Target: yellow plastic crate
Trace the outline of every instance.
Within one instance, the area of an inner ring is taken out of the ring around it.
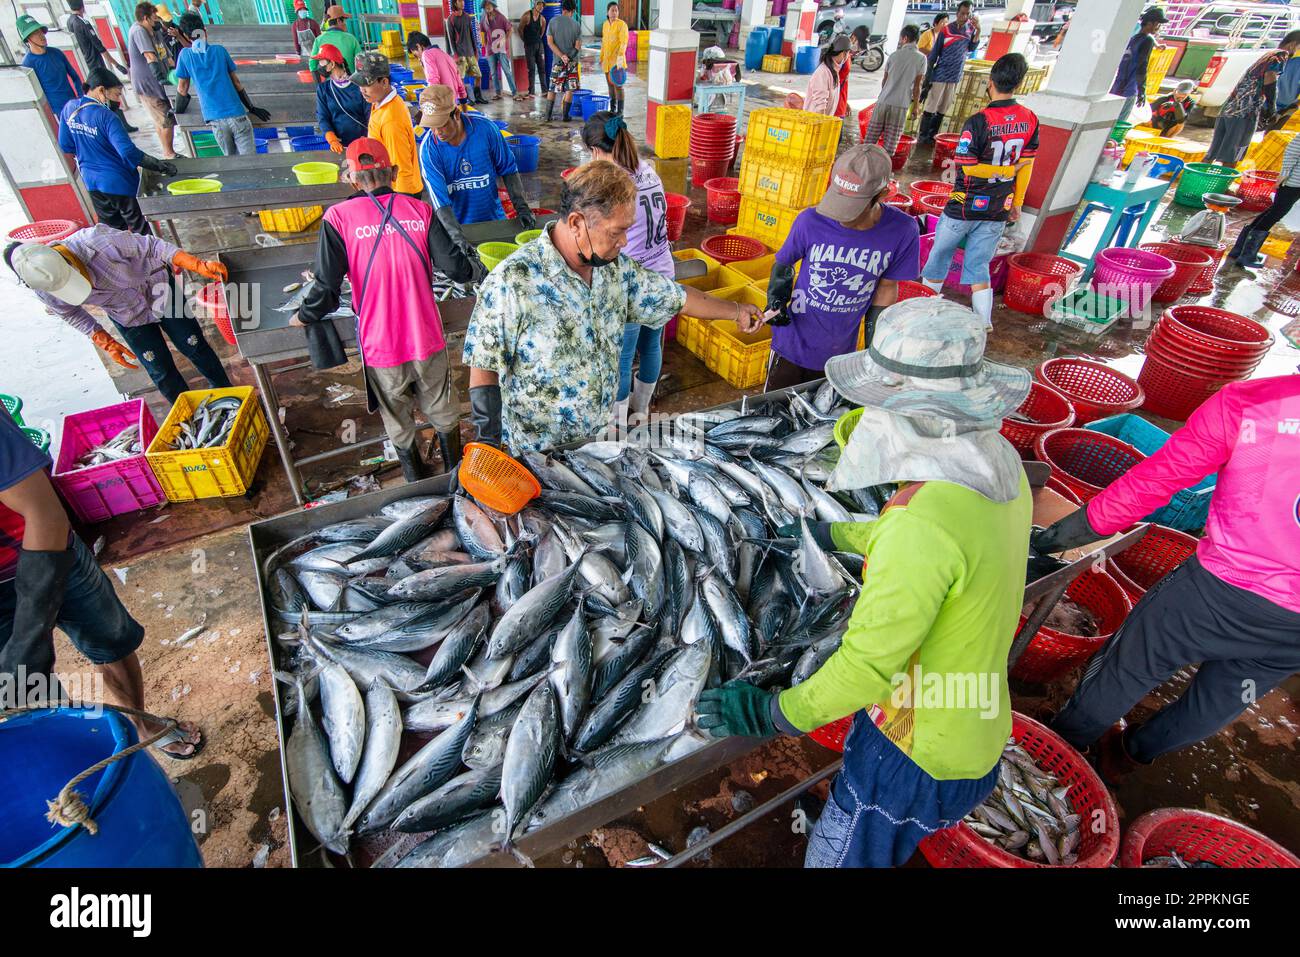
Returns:
[[[271,209],[259,211],[259,218],[262,229],[266,231],[283,232],[301,232],[321,218],[323,214],[323,206]]]
[[[801,209],[762,201],[749,196],[742,195],[735,229],[737,233],[757,239],[767,245],[771,249],[779,251]]]
[[[1300,132],[1300,110],[1296,110],[1291,116],[1281,129],[1285,131],[1293,131]]]
[[[1145,94],[1148,101],[1155,99],[1160,95],[1160,87],[1167,74],[1177,52],[1174,47],[1157,47],[1149,53],[1146,77],[1147,83]]]
[[[1268,256],[1280,259],[1285,259],[1289,253],[1292,241],[1288,239],[1270,237],[1261,245],[1261,252]]]
[[[1149,132],[1132,129],[1127,135],[1124,142],[1124,152],[1121,162],[1122,167],[1127,167],[1132,161],[1138,152],[1162,152],[1155,146],[1151,145],[1153,141],[1164,141],[1153,131]]]
[[[690,128],[692,115],[691,106],[686,104],[659,105],[656,109],[654,151],[660,158],[683,158],[689,155]]]
[[[637,55],[639,60],[645,60],[648,56],[650,47],[651,31],[645,30],[637,31]]]
[[[708,342],[712,332],[710,322],[682,312],[677,329],[677,340],[690,351],[703,359],[707,359]],[[744,284],[735,286],[716,288],[709,291],[712,296],[736,302],[744,301],[745,292],[750,288]]]
[[[720,269],[722,284],[726,286],[741,284],[746,285],[752,285],[757,281],[766,281],[770,276],[775,260],[775,254],[769,254],[753,259],[734,262],[723,265]]]
[[[829,162],[810,165],[789,162],[779,154],[747,149],[744,153],[739,176],[739,188],[742,194],[791,207],[804,207],[819,202],[826,190],[833,164]]]
[[[269,426],[255,390],[248,385],[228,388],[186,391],[179,396],[161,427],[146,451],[146,459],[170,502],[189,501],[202,498],[240,496],[249,490],[269,437]],[[226,443],[221,446],[196,450],[172,451],[169,447],[181,425],[204,398],[218,398],[234,395],[243,401]]]
[[[719,288],[719,277],[720,263],[712,257],[695,248],[686,248],[672,252],[673,259],[680,261],[697,260],[704,262],[707,270],[705,276],[683,280],[682,284],[706,291]]]
[[[1280,171],[1282,156],[1287,146],[1297,134],[1293,132],[1279,131],[1268,131],[1260,143],[1253,146],[1248,153],[1247,158],[1254,163],[1254,168],[1261,170]]]
[[[761,70],[765,72],[776,73],[791,73],[792,58],[788,56],[772,54],[767,54],[762,58]]]
[[[746,152],[753,150],[780,154],[787,164],[802,166],[833,163],[838,148],[841,119],[787,108],[763,108],[751,111],[745,140]]]
[[[767,325],[750,334],[741,333],[734,320],[714,320],[708,323],[704,360],[708,368],[737,388],[751,388],[765,381],[770,352],[771,330]],[[766,309],[766,294],[750,286],[744,286],[734,300],[754,305],[760,309]]]

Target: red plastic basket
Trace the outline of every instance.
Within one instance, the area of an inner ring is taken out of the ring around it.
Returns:
[[[730,171],[731,163],[730,159],[716,160],[706,160],[692,157],[691,162],[691,182],[693,186],[702,187],[710,180],[725,176]]]
[[[1061,496],[1073,504],[1080,506],[1084,503],[1075,492],[1055,475],[1049,475],[1044,487],[1052,491]]]
[[[1238,182],[1237,193],[1241,200],[1240,208],[1245,211],[1261,212],[1271,207],[1279,182],[1280,173],[1266,170],[1252,170],[1243,174]]]
[[[701,250],[722,264],[757,258],[767,253],[767,247],[759,241],[750,237],[732,234],[721,234],[708,237],[700,245]]]
[[[1075,812],[1082,816],[1081,836],[1075,868],[1108,868],[1114,861],[1121,845],[1118,809],[1099,776],[1081,755],[1060,737],[1041,724],[1019,713],[1012,713],[1012,737],[1041,767],[1069,787],[1068,799]],[[946,868],[1041,868],[1053,866],[1019,857],[983,839],[965,823],[933,833],[920,843],[920,850],[931,866]],[[1090,825],[1095,820],[1104,824],[1104,830],[1097,834]]]
[[[729,163],[736,153],[736,118],[729,114],[711,113],[693,115],[690,132],[689,153],[692,159],[712,160],[716,161],[725,160]]]
[[[1237,379],[1196,375],[1160,356],[1147,353],[1137,380],[1146,394],[1142,407],[1153,414],[1184,422],[1207,398],[1213,395],[1229,382]]]
[[[1064,258],[1043,253],[1024,252],[1009,256],[1009,268],[1007,282],[1004,292],[1004,305],[1026,314],[1044,316],[1048,305],[1063,296],[1073,283],[1083,272],[1082,266]]]
[[[1141,244],[1139,249],[1152,252],[1163,256],[1172,262],[1175,268],[1174,274],[1157,287],[1152,297],[1154,301],[1162,303],[1174,302],[1186,295],[1190,286],[1204,271],[1207,266],[1213,265],[1213,258],[1207,249],[1183,244],[1159,242]]]
[[[1230,819],[1196,809],[1163,808],[1147,812],[1133,822],[1124,835],[1119,864],[1126,868],[1140,868],[1145,861],[1175,852],[1188,863],[1208,862],[1224,869],[1300,868],[1300,858],[1263,834]]]
[[[1155,584],[1197,551],[1198,540],[1192,535],[1157,524],[1150,524],[1142,539],[1122,551],[1109,560],[1109,571],[1134,604]]]
[[[948,194],[926,193],[919,196],[913,193],[912,211],[914,215],[926,215],[941,216],[948,201]]]
[[[1034,442],[1038,436],[1054,429],[1070,427],[1074,422],[1075,413],[1074,407],[1066,396],[1050,386],[1035,381],[1031,383],[1031,389],[1025,401],[1018,407],[1017,412],[1034,419],[1036,423],[1027,423],[1003,418],[1000,433],[1009,440],[1023,459],[1032,459],[1034,455]]]
[[[1242,352],[1252,355],[1263,355],[1272,347],[1274,338],[1268,329],[1256,321],[1232,312],[1207,306],[1186,305],[1169,307],[1161,317],[1160,324],[1169,331],[1195,345],[1217,351]]]
[[[914,197],[918,198],[923,195],[936,195],[947,196],[952,190],[952,184],[941,180],[918,180],[911,183],[908,187]]]
[[[81,521],[88,523],[103,521],[113,516],[147,508],[165,500],[165,496],[144,453],[119,460],[82,468],[75,465],[77,459],[88,450],[113,438],[130,425],[137,425],[140,432],[142,449],[146,449],[159,430],[156,421],[142,398],[102,408],[73,414],[64,417],[58,457],[51,477],[53,483],[69,506]]]
[[[940,295],[920,282],[904,280],[898,282],[898,288],[897,301],[902,301],[906,299],[921,297],[932,297]]]
[[[1200,246],[1195,244],[1177,243],[1171,243],[1171,245],[1187,247],[1203,250],[1211,256],[1212,261],[1188,288],[1187,293],[1191,295],[1201,295],[1212,291],[1214,286],[1214,277],[1229,247],[1227,243],[1220,242],[1217,247]]]
[[[1098,636],[1080,636],[1044,626],[1039,629],[1010,672],[1010,676],[1020,681],[1043,684],[1057,680],[1092,656],[1118,630],[1132,607],[1130,598],[1118,582],[1105,571],[1090,567],[1067,588],[1065,596],[1091,612],[1098,622]],[[1026,618],[1023,614],[1020,619],[1020,627],[1025,626]]]
[[[943,133],[935,136],[934,149],[932,159],[932,168],[936,170],[942,169],[947,161],[951,160],[955,155],[955,150],[961,134],[955,133]]]
[[[211,282],[200,288],[196,295],[196,307],[208,316],[227,343],[235,346],[236,340],[229,314],[224,285],[218,282]]]
[[[1074,406],[1077,425],[1083,425],[1098,418],[1131,411],[1141,406],[1144,397],[1142,388],[1131,378],[1098,362],[1077,357],[1066,356],[1045,360],[1035,371],[1035,376],[1039,381],[1051,386],[1066,396]]]
[[[844,743],[851,729],[854,715],[849,715],[808,732],[808,737],[827,748],[842,753]]]
[[[708,180],[704,185],[707,193],[707,217],[709,221],[724,225],[734,225],[737,221],[741,194],[738,188],[739,180],[733,177],[719,177]]]
[[[1143,347],[1146,355],[1156,355],[1173,365],[1184,368],[1190,373],[1210,378],[1246,378],[1262,361],[1264,357],[1220,357],[1180,342],[1157,324]]]
[[[1132,467],[1145,459],[1145,455],[1130,445],[1110,435],[1082,428],[1073,427],[1053,430],[1035,438],[1035,457],[1051,466],[1053,473],[1073,491],[1085,503],[1128,471]]]
[[[7,238],[11,241],[48,244],[68,237],[82,228],[82,224],[64,219],[50,219],[37,221],[18,226],[7,233]]]
[[[892,169],[899,172],[905,166],[914,146],[916,141],[915,137],[904,134],[900,138],[895,151],[891,157]]]
[[[671,193],[666,193],[667,211],[666,215],[667,237],[670,242],[674,242],[679,239],[683,230],[687,212],[691,204],[691,200],[686,195]]]

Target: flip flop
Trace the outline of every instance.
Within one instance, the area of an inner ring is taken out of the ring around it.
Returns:
[[[206,745],[206,735],[201,734],[199,742],[194,745],[194,750],[187,754],[179,754],[165,750],[165,746],[174,743],[191,743],[182,739],[185,733],[179,726],[172,729],[162,738],[152,745],[153,749],[171,759],[183,761],[192,759],[200,754]]]

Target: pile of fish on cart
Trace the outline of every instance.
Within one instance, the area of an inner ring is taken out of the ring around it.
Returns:
[[[391,840],[370,866],[450,867],[503,851],[529,863],[513,844],[523,835],[565,817],[709,743],[692,725],[700,691],[738,677],[764,687],[788,686],[810,676],[838,647],[856,596],[862,557],[824,552],[809,532],[807,521],[845,521],[879,514],[883,489],[831,495],[823,487],[838,457],[833,425],[846,408],[828,385],[814,392],[766,397],[751,409],[720,409],[681,416],[669,440],[653,448],[606,440],[522,459],[543,486],[539,497],[509,518],[483,507],[461,491],[396,499],[371,515],[322,527],[276,548],[260,566],[269,609],[281,626],[272,643],[277,679],[285,683],[286,767],[294,808],[321,848],[340,857],[377,834]],[[418,843],[391,841],[406,834],[429,835]]]

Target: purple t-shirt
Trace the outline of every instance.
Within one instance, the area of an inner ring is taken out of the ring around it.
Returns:
[[[636,210],[634,220],[627,233],[627,244],[623,252],[646,268],[672,279],[675,274],[675,265],[667,235],[666,217],[667,209],[664,187],[658,174],[650,164],[642,162],[633,178],[637,188]]]
[[[803,261],[788,310],[793,320],[786,326],[772,326],[772,348],[778,355],[804,368],[821,369],[829,358],[854,351],[861,322],[874,297],[878,280],[916,280],[919,273],[919,230],[915,218],[886,205],[877,224],[868,230],[851,229],[810,208],[799,214],[775,259],[778,264],[791,265]]]

